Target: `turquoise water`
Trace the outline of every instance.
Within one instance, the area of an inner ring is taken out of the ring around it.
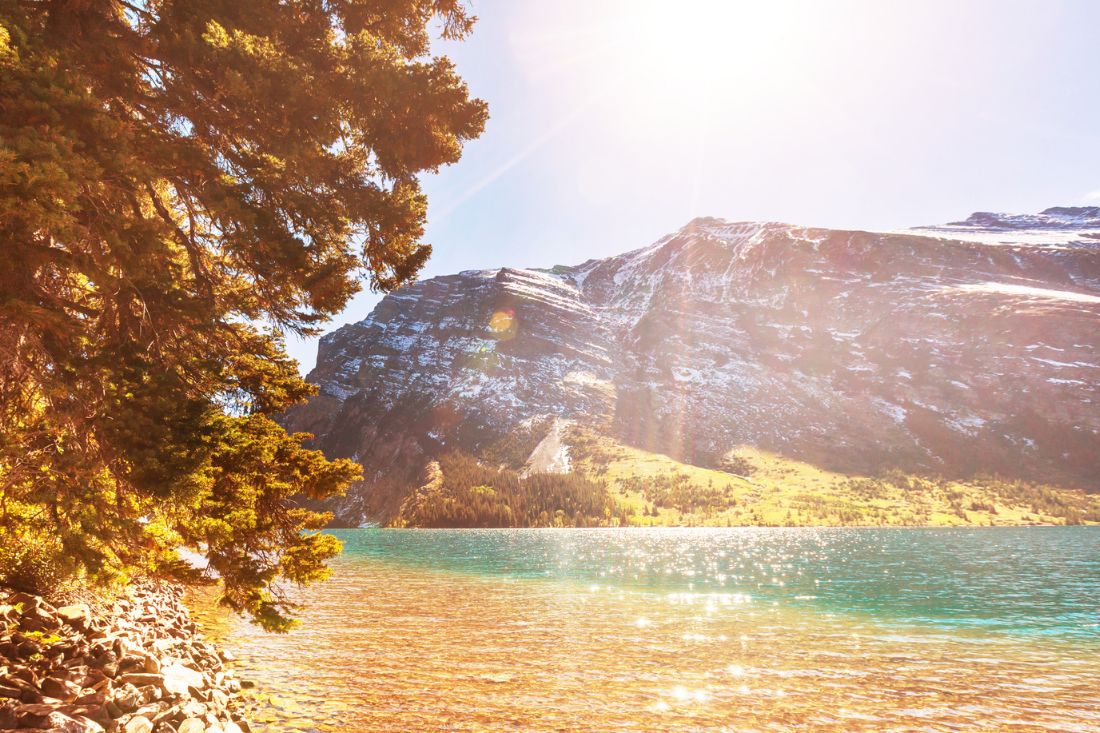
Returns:
[[[349,530],[335,533],[346,543],[328,582],[291,592],[302,605],[302,627],[286,635],[267,634],[237,618],[211,613],[204,627],[236,654],[238,674],[256,683],[252,715],[257,733],[458,731],[743,733],[782,731],[844,733],[991,731],[1097,733],[1100,722],[1100,528],[880,529],[635,529],[577,530]]]
[[[926,625],[946,629],[988,631],[1100,642],[1100,527],[967,528],[886,528],[880,529],[810,528],[518,530],[346,530],[333,532],[346,544],[341,562],[375,561],[422,569],[500,577],[600,584],[636,590],[739,594],[788,606],[862,615],[882,623]]]

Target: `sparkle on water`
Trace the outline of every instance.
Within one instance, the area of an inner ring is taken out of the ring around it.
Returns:
[[[239,653],[238,672],[255,683],[258,730],[654,731],[1100,730],[1100,528],[1027,528],[972,530],[891,529],[569,530],[355,530],[336,532],[346,543],[331,581],[301,593],[304,627],[285,636],[266,635],[239,621],[199,608],[209,634]]]

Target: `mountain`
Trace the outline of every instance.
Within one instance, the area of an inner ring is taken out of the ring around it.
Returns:
[[[841,474],[879,475],[888,470],[958,479],[984,474],[1100,490],[1100,207],[1057,207],[1032,215],[977,213],[960,222],[897,232],[848,231],[700,218],[647,247],[616,256],[548,270],[506,268],[465,272],[418,282],[385,297],[367,318],[322,337],[311,380],[321,393],[285,417],[288,428],[314,433],[316,445],[332,456],[352,457],[364,464],[366,477],[336,509],[338,522],[390,521],[435,458],[455,450],[486,460],[511,439],[513,455],[501,462],[519,470],[533,445],[569,424],[628,448],[664,455],[686,465],[721,469],[748,447]],[[568,444],[554,458],[543,445],[541,462],[568,472]]]

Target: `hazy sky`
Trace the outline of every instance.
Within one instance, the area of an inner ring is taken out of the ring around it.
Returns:
[[[958,219],[976,210],[1031,212],[1053,205],[1100,204],[1100,1],[896,1],[802,2],[718,0],[475,0],[470,3],[479,19],[471,38],[438,47],[455,61],[475,95],[489,101],[491,118],[482,138],[468,146],[460,163],[424,180],[430,200],[428,240],[436,249],[424,277],[477,268],[570,264],[642,247],[700,215],[848,228],[891,229]],[[380,296],[364,292],[330,327],[365,318]],[[289,344],[306,372],[315,362],[316,342]]]

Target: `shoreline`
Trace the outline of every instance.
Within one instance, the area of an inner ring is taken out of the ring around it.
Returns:
[[[183,601],[184,587],[166,582],[138,581],[128,586],[119,598],[98,603],[94,610],[87,602],[57,607],[41,596],[0,588],[0,729],[60,731],[70,733],[251,733],[239,682],[227,664],[234,658],[204,638]]]
[[[474,527],[451,526],[447,527],[404,526],[398,527],[386,525],[359,527],[336,525],[325,526],[324,531],[376,530],[454,531],[459,530],[642,530],[687,529],[725,530],[748,529],[845,529],[887,530],[891,529],[974,530],[1042,528],[1099,527],[1100,522],[1084,521],[1076,524],[1045,522],[993,524],[994,525],[976,524],[817,524],[787,525],[746,524],[742,525],[668,524],[602,526],[565,526],[561,527],[543,526],[496,526]]]

